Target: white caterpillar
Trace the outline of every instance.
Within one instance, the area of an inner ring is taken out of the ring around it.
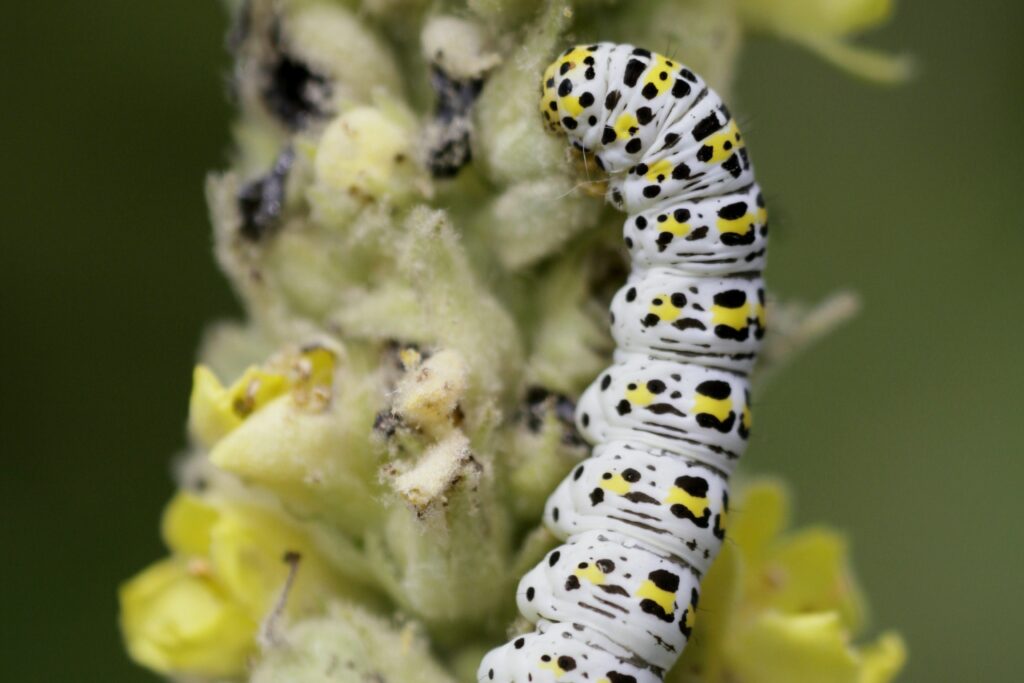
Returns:
[[[701,580],[717,553],[725,535],[729,473],[745,449],[750,430],[749,377],[765,329],[763,280],[767,217],[741,135],[720,97],[680,63],[633,46],[604,43],[570,48],[548,67],[543,77],[541,109],[549,124],[609,174],[608,201],[628,214],[623,233],[632,259],[632,274],[611,304],[612,332],[617,344],[613,364],[584,392],[577,409],[577,426],[595,450],[560,485],[546,505],[545,524],[565,542],[520,581],[518,608],[538,629],[488,653],[478,672],[479,680],[511,683],[658,683],[684,650],[693,627]]]

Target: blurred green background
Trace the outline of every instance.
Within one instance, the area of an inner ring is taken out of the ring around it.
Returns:
[[[894,21],[869,42],[916,55],[920,76],[906,87],[887,89],[856,82],[794,47],[761,38],[748,42],[734,99],[773,209],[771,284],[783,296],[815,300],[836,288],[854,288],[864,296],[864,313],[781,375],[761,399],[747,471],[780,473],[793,485],[799,523],[824,521],[849,531],[858,571],[874,607],[874,627],[899,627],[912,652],[903,682],[1015,680],[1024,671],[1020,517],[1024,446],[1021,411],[1024,257],[1024,134],[1024,5],[1010,0],[901,2]],[[213,263],[202,189],[204,173],[225,163],[230,113],[225,97],[224,18],[217,3],[9,3],[0,27],[3,50],[3,225],[0,261],[3,359],[2,430],[0,679],[7,681],[153,681],[123,656],[116,627],[115,585],[163,552],[155,524],[171,489],[171,457],[184,443],[183,429],[193,355],[203,324],[239,310]]]

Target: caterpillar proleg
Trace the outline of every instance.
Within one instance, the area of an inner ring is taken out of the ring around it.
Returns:
[[[574,468],[546,503],[545,524],[563,543],[522,579],[517,593],[520,612],[536,625],[536,630],[488,653],[478,671],[478,680],[511,683],[657,683],[680,656],[692,632],[702,579],[722,544],[726,527],[729,473],[745,449],[750,431],[749,378],[765,329],[763,270],[767,232],[767,215],[740,132],[720,97],[689,69],[674,60],[631,45],[604,43],[570,48],[547,68],[542,81],[541,111],[549,126],[609,174],[608,201],[627,214],[623,236],[632,261],[631,275],[610,305],[615,362],[583,393],[575,417],[582,436],[594,446],[591,457]]]

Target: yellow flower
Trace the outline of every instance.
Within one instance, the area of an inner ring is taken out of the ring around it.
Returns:
[[[319,393],[330,392],[336,360],[334,352],[321,346],[311,346],[297,353],[283,354],[272,359],[263,367],[251,366],[230,387],[225,387],[210,368],[201,364],[194,369],[192,392],[190,398],[189,425],[191,431],[203,446],[209,447],[239,426],[247,418],[274,400],[292,391],[299,400],[313,398]]]
[[[753,29],[773,33],[793,41],[815,52],[825,59],[859,76],[873,80],[892,83],[906,79],[910,74],[910,60],[849,43],[846,39],[852,33],[876,26],[889,18],[892,13],[892,0],[739,0],[739,8],[744,22]]]
[[[847,567],[847,552],[844,540],[837,533],[818,527],[784,534],[788,511],[784,489],[777,483],[762,482],[747,486],[734,505],[727,544],[704,582],[696,629],[685,655],[666,681],[670,683],[720,683],[886,683],[894,678],[905,661],[905,647],[896,633],[885,633],[869,646],[856,648],[849,643],[864,625],[864,601]]]
[[[337,579],[305,533],[270,511],[250,504],[206,501],[190,493],[179,493],[169,504],[163,517],[163,536],[173,555],[154,564],[120,586],[121,626],[130,656],[139,663],[158,672],[207,677],[236,675],[244,671],[249,657],[254,651],[257,628],[272,607],[286,581],[289,569],[283,559],[286,552],[298,552],[300,565],[287,599],[288,614],[309,613],[318,608],[326,597],[339,594]]]
[[[181,672],[207,676],[230,676],[243,670],[254,645],[253,635],[258,625],[240,606],[235,604],[220,586],[198,566],[192,566],[178,557],[157,562],[124,584],[120,588],[121,623],[130,656],[138,663],[161,673]]]
[[[336,369],[341,352],[322,346],[309,346],[301,350],[283,350],[259,366],[249,367],[239,379],[226,388],[205,366],[198,366],[190,406],[190,425],[194,436],[207,450],[204,457],[213,466],[275,496],[295,517],[331,522],[354,539],[359,537],[378,520],[384,509],[379,500],[378,460],[367,438],[381,402],[377,376],[364,371],[368,363],[358,351],[345,355],[344,376]]]

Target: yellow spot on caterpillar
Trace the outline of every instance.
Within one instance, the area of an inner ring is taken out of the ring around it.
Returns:
[[[747,322],[750,312],[750,304],[748,302],[736,308],[731,308],[718,305],[713,305],[711,310],[713,324],[717,325],[721,324],[738,330],[747,326]]]
[[[720,233],[726,233],[745,234],[754,227],[755,217],[748,213],[738,218],[732,219],[719,217],[716,226]]]
[[[652,581],[648,579],[644,581],[638,589],[635,595],[638,597],[651,600],[660,606],[669,615],[673,614],[674,610],[675,596],[672,592],[661,589]]]
[[[658,222],[658,229],[662,232],[667,232],[677,237],[682,237],[686,235],[691,231],[691,227],[688,222],[678,222],[670,213],[668,217],[664,222]]]
[[[752,417],[751,412],[748,406],[744,406],[742,413],[742,424],[745,430],[750,430],[752,423]]]
[[[767,223],[767,209],[764,207],[758,207],[755,214],[755,220],[758,224],[763,225]]]
[[[734,120],[730,120],[728,126],[724,129],[706,139],[703,144],[712,148],[712,155],[707,163],[712,164],[719,164],[729,158],[734,152],[743,146],[738,128]]]
[[[682,314],[680,309],[671,304],[671,298],[666,294],[659,294],[654,300],[649,308],[649,312],[657,316],[662,320],[668,322],[673,322]]]
[[[573,48],[571,52],[556,62],[559,74],[560,73],[562,64],[569,63],[570,67],[569,72],[581,64],[584,59],[592,53],[584,46],[578,46]]]
[[[600,483],[600,487],[620,495],[624,495],[630,491],[630,484],[620,474],[616,474],[608,479],[602,479]]]
[[[654,401],[654,394],[647,389],[646,384],[642,384],[632,383],[627,387],[626,398],[630,403],[642,406],[646,406],[650,404]]]
[[[578,96],[570,95],[559,99],[560,108],[571,117],[576,118],[581,114],[585,107],[580,102]]]
[[[586,580],[595,585],[602,585],[605,581],[605,575],[595,564],[589,564],[585,569],[578,569],[573,573],[581,579]]]
[[[732,402],[731,398],[721,399],[716,399],[699,394],[695,397],[694,412],[709,414],[724,422],[728,417],[732,409]]]
[[[659,182],[665,178],[668,177],[672,170],[672,163],[667,159],[662,159],[652,164],[648,169],[648,171],[645,176],[646,179],[653,182]]]
[[[551,670],[554,674],[555,678],[558,679],[566,673],[564,669],[561,668],[555,658],[551,658],[547,661],[541,660],[538,668]]]
[[[617,139],[631,137],[638,129],[638,123],[636,118],[632,113],[624,112],[619,117],[613,127],[617,135]]]
[[[706,497],[698,497],[690,494],[681,488],[674,486],[670,490],[668,496],[663,502],[670,504],[680,504],[687,508],[695,517],[699,518],[703,516],[708,507],[708,501]]]
[[[644,81],[644,85],[653,84],[657,90],[657,95],[661,95],[669,89],[674,84],[673,71],[673,63],[661,54],[655,54],[651,64],[648,69]],[[665,78],[660,77],[663,72],[665,74]]]
[[[720,531],[724,532],[728,528],[727,521],[728,513],[727,509],[724,504],[722,509],[718,516],[718,521],[717,526]]]

